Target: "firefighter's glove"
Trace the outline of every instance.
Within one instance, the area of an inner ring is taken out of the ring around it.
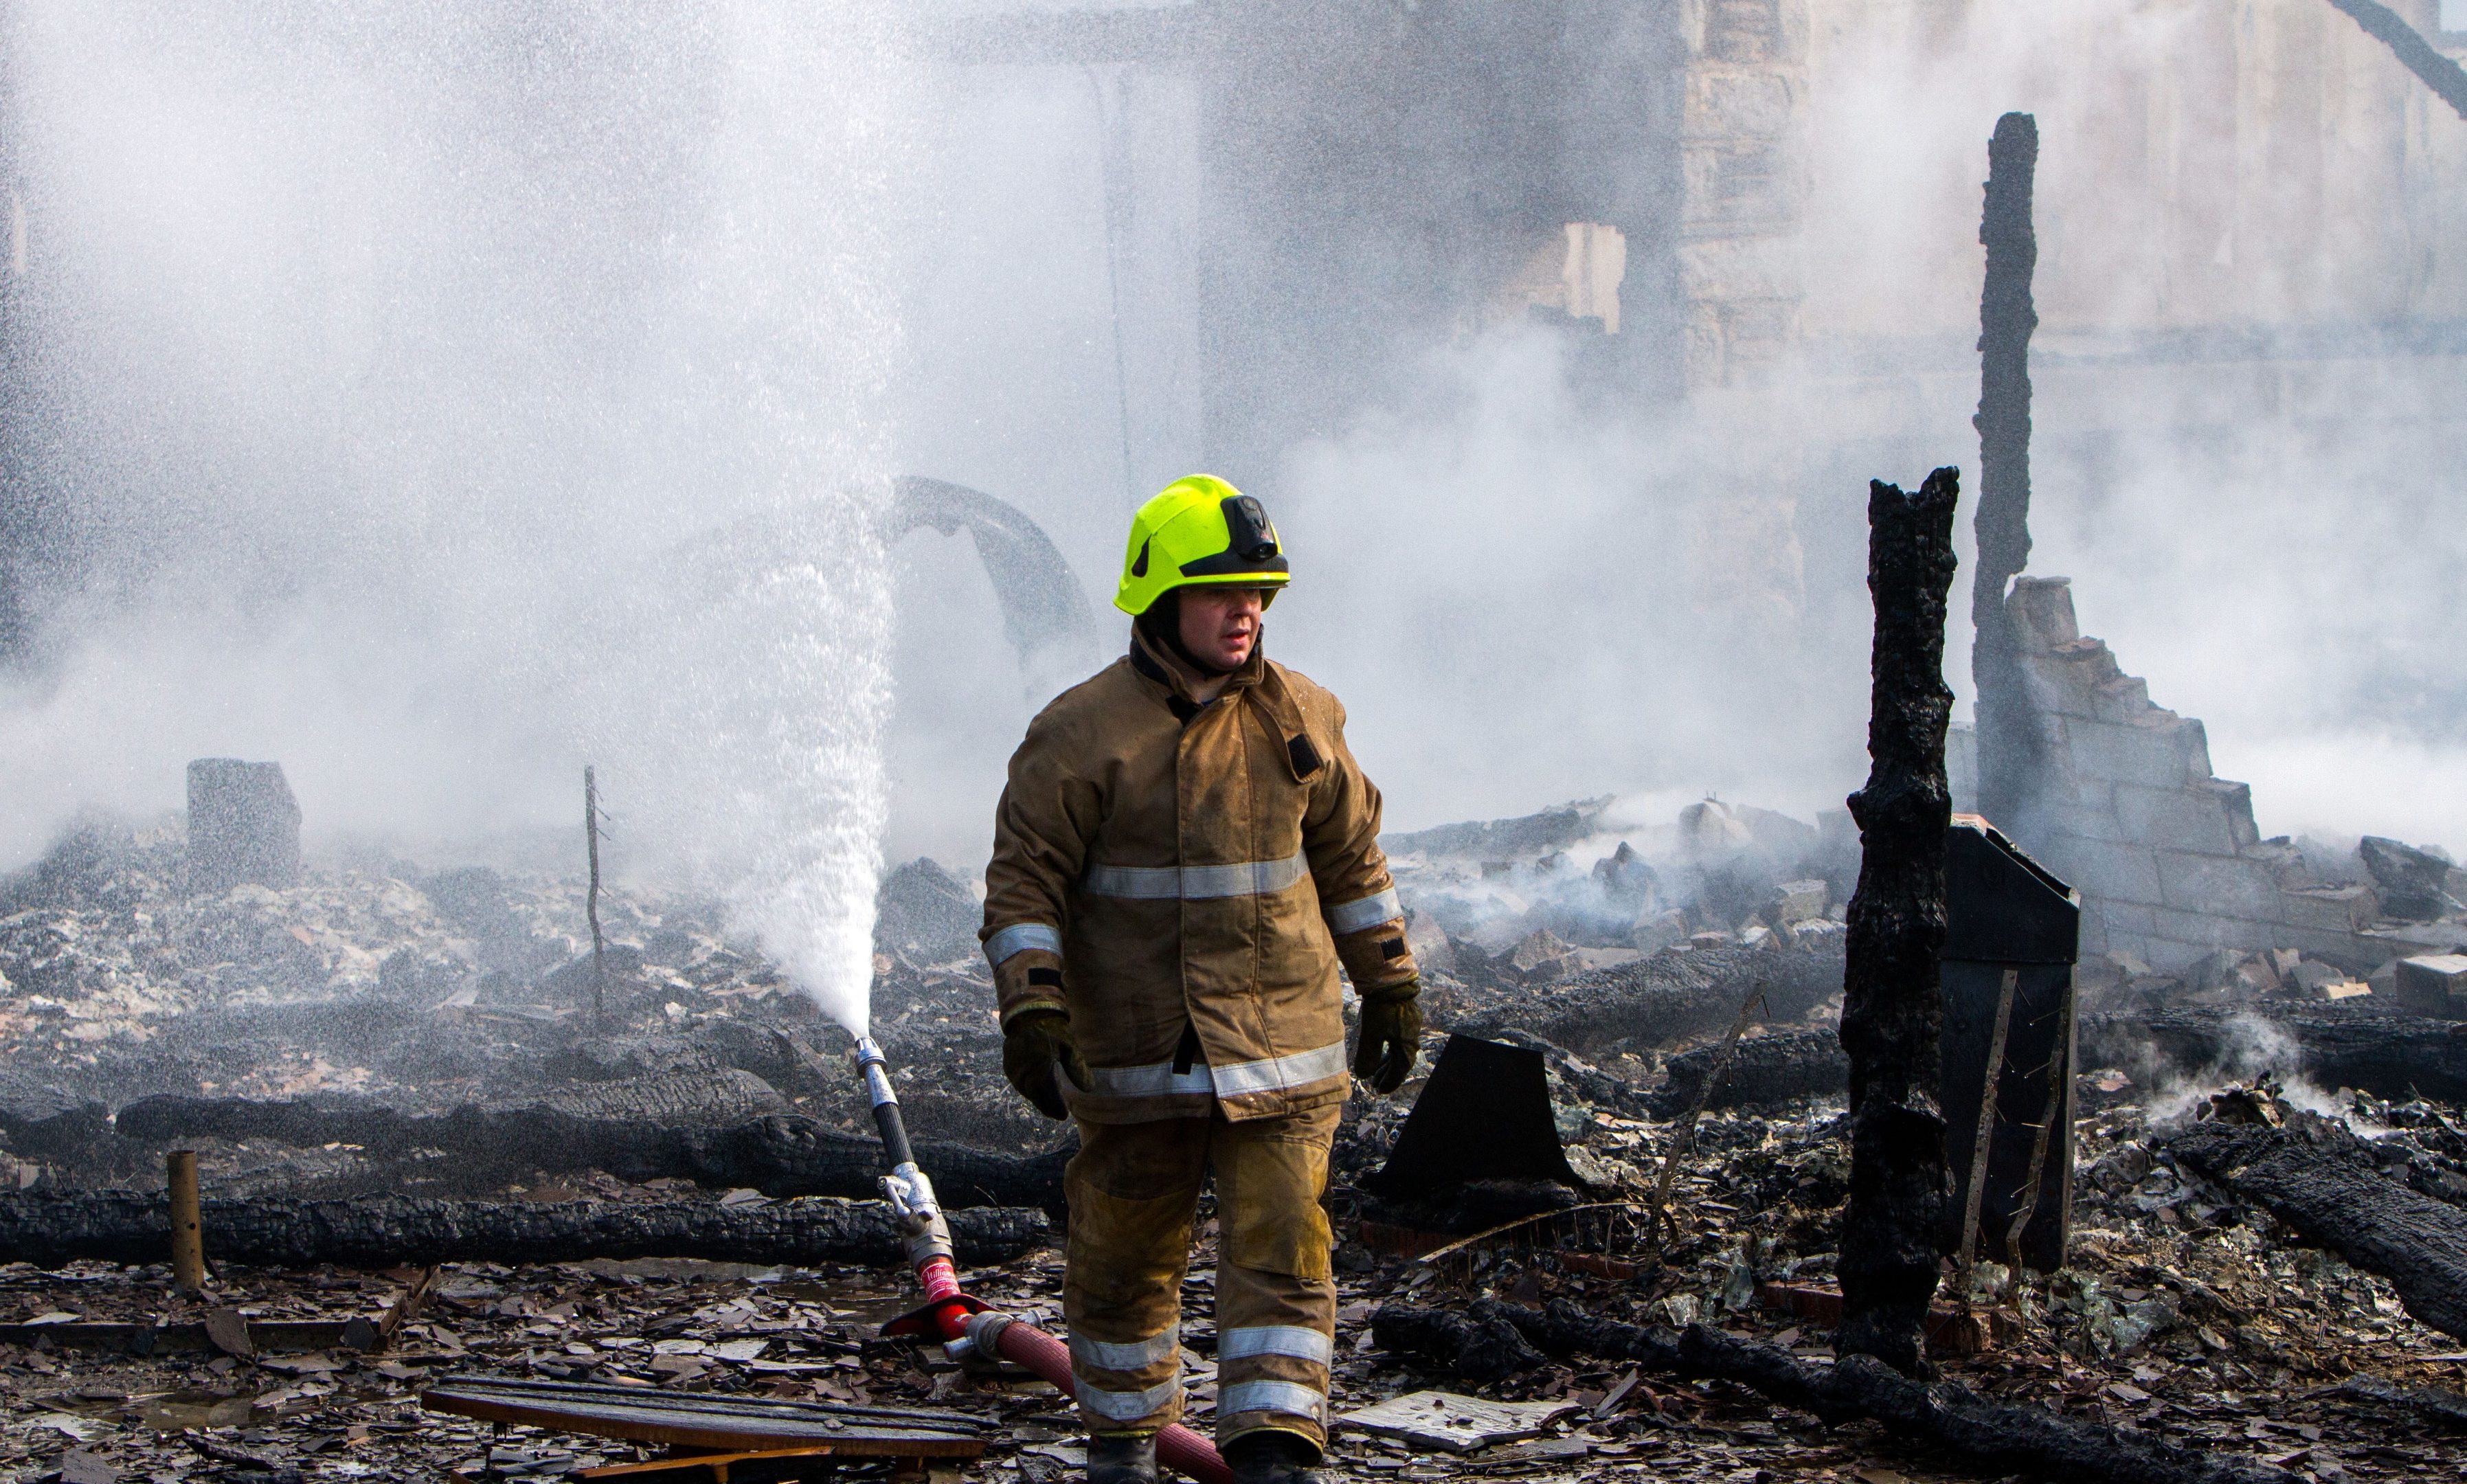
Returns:
[[[1017,1012],[1005,1023],[1004,1066],[1006,1077],[1016,1090],[1049,1118],[1059,1120],[1067,1117],[1067,1108],[1054,1076],[1057,1062],[1074,1084],[1084,1090],[1091,1081],[1072,1036],[1068,1013],[1054,1007],[1032,1007]]]
[[[1354,1076],[1382,1095],[1394,1092],[1404,1082],[1417,1059],[1422,1031],[1422,1017],[1418,1007],[1419,980],[1409,979],[1400,984],[1375,988],[1363,994],[1358,1041],[1352,1068]]]

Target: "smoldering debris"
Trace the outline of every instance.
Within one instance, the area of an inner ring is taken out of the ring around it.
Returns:
[[[0,925],[1,1145],[20,1199],[152,1211],[166,1144],[198,1148],[210,1201],[259,1203],[264,1253],[230,1224],[205,1298],[179,1298],[155,1262],[0,1267],[0,1319],[190,1320],[217,1303],[322,1321],[377,1313],[400,1287],[371,1250],[325,1268],[251,1265],[300,1228],[272,1219],[310,1201],[393,1193],[429,1210],[567,1242],[592,1223],[754,1233],[811,1194],[843,1198],[832,1229],[863,1241],[875,1152],[830,1028],[705,907],[629,888],[607,894],[611,1024],[590,1024],[579,878],[308,861],[296,887],[189,895],[177,831],[88,830],[15,884]],[[1362,1195],[1422,1088],[1348,1107],[1331,1175],[1342,1307],[1334,1395],[1339,1414],[1437,1384],[1560,1412],[1539,1436],[1451,1458],[1446,1473],[1605,1479],[1644,1465],[1668,1477],[1943,1475],[1954,1457],[1891,1419],[1821,1421],[1745,1386],[1528,1336],[1487,1381],[1381,1344],[1372,1317],[1389,1305],[1460,1315],[1480,1299],[1540,1314],[1573,1302],[1600,1324],[1706,1332],[1821,1376],[1848,1175],[1837,1034],[1843,861],[1823,826],[1710,802],[1659,826],[1589,806],[1458,832],[1470,854],[1400,850],[1400,880],[1419,941],[1461,956],[1431,972],[1434,1034],[1470,1029],[1540,1054],[1552,1128],[1580,1187],[1545,1210],[1469,1187],[1414,1203],[1428,1259],[1410,1256]],[[2192,1158],[2154,1118],[2209,1069],[2236,1016],[2271,1019],[2325,1085],[2386,1088],[2446,1064],[2447,1024],[2304,997],[2214,1004],[2179,983],[2159,1011],[2086,1021],[2071,1266],[2049,1275],[1982,1261],[1932,1324],[1934,1363],[1987,1406],[2047,1409],[2069,1426],[2119,1427],[2239,1467],[2360,1477],[2456,1471],[2467,1455],[2441,1410],[2408,1400],[2456,1388],[2456,1340],[2414,1318],[2393,1282]],[[309,1474],[328,1461],[510,1476],[627,1459],[624,1445],[519,1428],[501,1438],[407,1410],[419,1382],[446,1371],[959,1407],[1001,1425],[977,1479],[1059,1478],[1077,1422],[1044,1383],[962,1371],[911,1342],[869,1337],[901,1302],[884,1267],[840,1268],[740,1245],[760,1269],[645,1260],[503,1266],[432,1245],[449,1272],[437,1307],[384,1352],[141,1357],[23,1343],[0,1347],[0,1389],[35,1406],[0,1425],[0,1477],[37,1476],[76,1448],[126,1477],[199,1460],[183,1436]],[[965,879],[923,862],[886,879],[873,1013],[925,1154],[959,1216],[1053,1221],[1068,1139],[1007,1095]],[[2399,1102],[2331,1091],[2381,1181],[2453,1209],[2467,1201],[2467,1123],[2448,1102]],[[1033,1250],[969,1274],[970,1289],[1046,1321],[1058,1307],[1059,1258]],[[1716,1041],[1757,993],[1765,997],[1672,1172],[1665,1220],[1642,1219]],[[1184,1330],[1197,1421],[1212,1400],[1206,1212]],[[1340,1475],[1436,1476],[1407,1444],[1337,1427]],[[1686,934],[1641,948],[1636,928],[1667,913]]]

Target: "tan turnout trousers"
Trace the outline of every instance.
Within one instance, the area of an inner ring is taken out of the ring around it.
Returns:
[[[1219,1236],[1215,1275],[1216,1431],[1220,1444],[1260,1427],[1289,1430],[1324,1445],[1336,1307],[1329,1223],[1320,1203],[1341,1105],[1325,1104],[1301,1112],[1232,1123],[1220,1114],[1132,1124],[1079,1124],[1083,1146],[1065,1172],[1070,1219],[1065,1303],[1077,1393],[1092,1430],[1149,1431],[1179,1420],[1183,1409],[1180,1303],[1202,1176],[1214,1171]]]
[[[1049,705],[1016,752],[998,814],[983,934],[1004,1020],[1038,1008],[1064,1008],[1092,1085],[1055,1074],[1083,1143],[1067,1175],[1070,1221],[1066,1303],[1077,1399],[1094,1431],[1152,1431],[1181,1415],[1180,1296],[1196,1200],[1211,1169],[1218,1198],[1216,1430],[1221,1441],[1268,1427],[1324,1442],[1335,1302],[1322,1194],[1347,1079],[1339,968],[1361,990],[1414,977],[1397,894],[1377,842],[1381,800],[1344,742],[1344,710],[1324,689],[1256,653],[1206,705],[1135,636],[1131,653]]]

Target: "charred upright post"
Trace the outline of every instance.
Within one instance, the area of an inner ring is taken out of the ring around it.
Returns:
[[[2038,322],[2031,291],[2036,253],[2031,203],[2038,141],[2033,116],[2009,112],[2000,119],[1989,146],[1989,174],[1980,236],[1986,257],[1980,314],[1981,395],[1975,422],[1980,444],[1979,500],[1974,519],[1977,558],[1971,600],[1975,633],[1973,655],[1980,811],[2026,846],[2033,840],[2030,793],[2048,749],[2026,688],[2017,627],[2005,605],[2006,588],[2026,566],[2030,544],[2026,522],[2030,491],[2031,390],[2027,346]]]
[[[1946,600],[1956,565],[1951,530],[1959,487],[1957,468],[1935,470],[1914,496],[1883,482],[1871,482],[1869,585],[1874,607],[1869,779],[1847,802],[1862,836],[1863,863],[1849,907],[1842,1040],[1848,1057],[1852,1170],[1840,1263],[1845,1310],[1836,1348],[1844,1356],[1868,1354],[1907,1374],[1925,1374],[1924,1321],[1938,1276],[1938,1228],[1948,1195],[1943,1122],[1937,1104],[1940,1021],[1939,959],[1946,934],[1944,842],[1951,816],[1944,744],[1952,695],[1941,678]]]
[[[604,942],[599,912],[600,882],[599,840],[600,833],[595,767],[587,765],[584,770],[588,879],[586,911],[593,941],[592,971],[594,1026],[605,1026],[604,987]]]

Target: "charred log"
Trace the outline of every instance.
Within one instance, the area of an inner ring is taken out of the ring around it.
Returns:
[[[115,1122],[122,1137],[158,1145],[204,1136],[233,1141],[262,1139],[306,1148],[351,1143],[380,1158],[434,1149],[453,1155],[463,1174],[503,1177],[596,1169],[636,1183],[677,1176],[709,1188],[752,1188],[773,1197],[822,1196],[866,1199],[875,1195],[884,1158],[878,1139],[838,1131],[800,1115],[771,1115],[718,1129],[581,1117],[547,1106],[501,1110],[466,1106],[442,1115],[418,1116],[380,1107],[326,1107],[305,1101],[262,1102],[158,1096],[123,1107]],[[1070,1146],[1026,1159],[957,1146],[920,1143],[917,1152],[946,1206],[1027,1205],[1059,1214],[1063,1208],[1061,1175]]]
[[[1801,1098],[1845,1092],[1848,1083],[1848,1060],[1837,1034],[1818,1031],[1777,1032],[1740,1041],[1730,1063],[1704,1098],[1707,1109],[1773,1107]],[[1707,1045],[1672,1058],[1666,1065],[1667,1081],[1645,1100],[1648,1110],[1657,1118],[1667,1119],[1683,1114],[1695,1102],[1718,1058],[1719,1047]]]
[[[2307,1241],[2335,1251],[2350,1265],[2389,1280],[2411,1316],[2455,1337],[2467,1338],[2467,1209],[2415,1191],[2382,1168],[2370,1145],[2336,1122],[2299,1113],[2288,1127],[2211,1121],[2197,1123],[2163,1141],[2166,1152],[2282,1221]]]
[[[1382,1350],[1434,1360],[1458,1377],[1482,1384],[1499,1381],[1549,1364],[1550,1358],[1534,1348],[1511,1321],[1497,1312],[1509,1307],[1485,1298],[1473,1306],[1479,1314],[1393,1303],[1382,1306],[1372,1316],[1373,1339]]]
[[[1981,394],[1974,422],[1980,440],[1980,494],[1974,520],[1977,559],[1971,595],[1980,810],[2010,833],[2031,839],[2032,793],[2046,765],[2048,744],[2025,678],[2018,624],[2006,605],[2006,588],[2026,566],[2030,544],[2026,522],[2030,491],[2031,387],[2027,346],[2038,322],[2031,292],[2037,251],[2032,213],[2038,137],[2033,116],[2010,112],[2000,118],[1989,145],[1989,171],[1980,234],[1986,254],[1980,313]]]
[[[203,1208],[204,1240],[211,1260],[255,1267],[306,1267],[321,1264],[367,1267],[456,1261],[547,1263],[597,1258],[678,1257],[747,1263],[812,1265],[832,1262],[894,1265],[903,1263],[903,1230],[885,1204],[824,1199],[724,1206],[711,1201],[642,1203],[512,1203],[428,1200],[396,1197],[351,1201],[207,1200]],[[170,1212],[161,1195],[129,1191],[0,1195],[0,1249],[15,1260],[52,1266],[79,1259],[136,1264],[160,1262],[170,1248]],[[950,1212],[957,1244],[968,1261],[1000,1261],[1047,1243],[1052,1232],[1043,1212],[1000,1207]]]
[[[1524,990],[1479,1014],[1447,1019],[1451,1031],[1499,1040],[1520,1030],[1584,1056],[1624,1046],[1650,1047],[1695,1036],[1719,1035],[1731,1025],[1748,993],[1762,989],[1767,1022],[1796,1021],[1841,991],[1843,960],[1838,953],[1819,948],[1723,948],[1658,954],[1626,965],[1583,972],[1553,984]]]
[[[2109,1427],[2069,1419],[2041,1409],[1993,1403],[1954,1382],[1925,1383],[1902,1376],[1870,1356],[1849,1355],[1831,1367],[1810,1367],[1777,1347],[1734,1337],[1701,1324],[1680,1332],[1603,1320],[1562,1299],[1540,1311],[1484,1299],[1461,1314],[1391,1303],[1373,1314],[1373,1335],[1382,1348],[1424,1358],[1475,1381],[1498,1379],[1482,1373],[1521,1357],[1500,1332],[1513,1333],[1536,1353],[1632,1362],[1652,1373],[1690,1380],[1719,1380],[1746,1385],[1783,1406],[1812,1413],[1831,1427],[1862,1419],[1877,1420],[1899,1436],[1945,1449],[1978,1469],[2131,1484],[2292,1484],[2296,1476],[2265,1466],[2209,1455]]]
[[[1933,472],[1915,496],[1880,481],[1871,483],[1869,582],[1875,611],[1868,781],[1847,803],[1863,837],[1860,875],[1849,907],[1841,1039],[1847,1055],[1852,1172],[1840,1263],[1845,1312],[1835,1341],[1842,1356],[1872,1355],[1906,1374],[1925,1374],[1924,1328],[1938,1271],[1938,1234],[1948,1191],[1942,1118],[1936,1105],[1942,1012],[1939,960],[1946,934],[1944,840],[1951,817],[1944,745],[1952,695],[1941,678],[1947,595],[1956,566],[1951,537],[1959,476],[1948,467]]]
[[[2397,1102],[2419,1097],[2467,1103],[2467,1023],[2419,1017],[2332,1014],[2292,1009],[2195,1007],[2146,1017],[2115,1016],[2085,1017],[2080,1028],[2083,1066],[2117,1066],[2130,1071],[2243,1074],[2266,1069],[2296,1073],[2325,1088],[2353,1087]]]

